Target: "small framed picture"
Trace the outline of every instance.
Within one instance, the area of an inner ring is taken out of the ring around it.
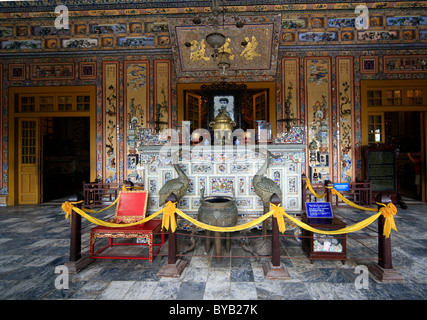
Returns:
[[[360,59],[360,72],[363,73],[378,73],[378,56],[361,56]]]
[[[128,162],[127,165],[128,169],[136,169],[136,165],[137,166],[139,161],[138,160],[138,155],[134,154],[136,155],[131,154],[133,155],[128,155],[127,158]]]
[[[233,122],[234,120],[234,95],[216,95],[213,97],[214,107],[214,118],[220,113],[224,113],[230,117]]]
[[[9,81],[24,81],[26,78],[25,68],[25,64],[10,64],[9,67]]]
[[[80,62],[79,65],[79,78],[82,80],[92,80],[96,79],[96,62]]]

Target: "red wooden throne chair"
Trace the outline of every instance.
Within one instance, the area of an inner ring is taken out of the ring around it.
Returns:
[[[96,226],[90,230],[90,258],[97,259],[142,259],[152,261],[156,254],[157,255],[164,243],[164,235],[162,232],[162,220],[152,219],[142,224],[138,224],[133,226],[119,227]],[[114,218],[108,222],[119,224],[127,224],[139,221],[145,218],[148,199],[148,191],[144,190],[138,190],[136,191],[120,191],[116,206]],[[101,255],[103,251],[114,246],[149,246],[149,255],[111,254],[105,253]],[[95,243],[98,238],[108,238],[108,244],[95,252]],[[117,238],[132,239],[138,240],[131,242],[113,242]],[[161,243],[155,243],[155,235],[160,235],[161,239]],[[158,247],[155,253],[154,247]]]

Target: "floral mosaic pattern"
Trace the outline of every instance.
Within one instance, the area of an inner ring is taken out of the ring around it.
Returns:
[[[212,194],[220,194],[233,193],[234,191],[234,178],[233,178],[232,178],[212,177],[214,178],[210,178],[211,190],[210,190]]]
[[[213,155],[204,155],[208,158],[213,160],[209,163],[192,163],[196,159],[200,160],[200,154],[195,153],[193,158],[188,157],[179,165],[186,169],[189,182],[188,192],[181,200],[182,209],[189,214],[196,214],[200,204],[200,199],[202,192],[205,196],[226,195],[235,197],[240,215],[253,214],[261,214],[263,210],[263,205],[261,200],[256,194],[253,187],[254,168],[259,168],[264,163],[264,156],[251,153],[246,154],[246,161],[238,164],[236,160],[243,161],[240,154],[233,152],[229,152],[218,159],[228,158],[230,162],[225,167],[223,162],[216,162]],[[273,154],[281,155],[281,158],[272,160],[266,176],[275,181],[283,191],[283,206],[290,212],[301,210],[300,203],[294,199],[298,197],[301,183],[300,175],[304,162],[304,152],[294,150],[291,152],[273,151]],[[151,198],[158,199],[157,193],[167,180],[177,176],[171,162],[161,158],[154,153],[150,153],[147,158],[152,160],[143,163],[139,170],[148,173],[144,178],[145,184],[149,190]],[[153,212],[158,208],[149,206],[148,211]],[[221,175],[217,174],[220,167]]]

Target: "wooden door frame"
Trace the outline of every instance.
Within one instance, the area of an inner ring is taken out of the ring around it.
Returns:
[[[43,196],[42,183],[42,177],[43,179],[42,170],[43,163],[42,152],[42,148],[38,147],[42,144],[41,141],[41,123],[40,118],[32,117],[20,117],[16,118],[17,132],[17,143],[15,147],[16,152],[17,156],[17,160],[16,175],[17,175],[16,184],[17,196],[20,196],[20,199],[18,199],[18,203],[27,204],[31,204],[33,201],[26,200],[29,202],[22,201],[22,195],[23,197],[22,189],[21,180],[23,176],[23,167],[28,167],[30,164],[36,167],[38,172],[36,176],[37,176],[37,193],[33,193],[39,203]],[[22,155],[22,144],[23,136],[22,134],[23,130],[22,125],[24,121],[32,122],[36,123],[36,163],[23,164],[21,159]]]
[[[427,93],[427,80],[361,80],[360,92],[361,100],[361,129],[362,145],[364,146],[368,144],[368,114],[382,113],[384,118],[384,113],[387,112],[410,112],[408,111],[420,112],[421,115],[420,120],[421,148],[422,162],[424,166],[422,169],[422,179],[421,183],[422,197],[422,201],[427,201],[427,131],[426,127],[427,123],[427,105],[415,106],[390,106],[368,107],[367,104],[367,94],[368,89],[384,89],[389,88],[404,89],[421,87],[426,90],[424,93],[424,98]]]
[[[265,95],[266,97],[265,101],[267,104],[268,93],[265,89],[264,91],[262,91],[253,95],[252,100],[253,98],[253,117],[254,121],[257,120],[264,120],[262,119],[256,119],[256,106],[255,101],[256,103],[256,99],[258,96]],[[265,108],[265,112],[268,118],[270,117],[268,108]]]
[[[60,86],[56,87],[15,87],[9,88],[9,101],[8,105],[9,109],[8,164],[8,205],[16,205],[18,202],[18,170],[17,159],[18,155],[16,145],[18,141],[19,135],[18,119],[23,118],[29,119],[33,118],[56,117],[89,117],[90,125],[90,180],[93,181],[96,177],[96,90],[96,86]],[[63,111],[47,112],[27,112],[15,113],[15,107],[16,103],[15,96],[22,93],[29,94],[45,94],[52,93],[54,90],[55,94],[59,91],[65,93],[74,93],[78,92],[89,94],[91,98],[90,112],[73,111],[61,112]],[[40,149],[40,145],[37,147]]]
[[[276,82],[244,82],[248,90],[263,89],[267,90],[268,94],[268,112],[270,120],[272,127],[272,137],[276,134],[277,117],[276,106],[276,99],[277,91]],[[177,104],[178,108],[177,113],[177,121],[180,125],[184,119],[185,91],[197,91],[201,90],[201,86],[209,83],[177,83]]]

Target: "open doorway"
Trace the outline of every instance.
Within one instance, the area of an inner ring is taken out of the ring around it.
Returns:
[[[399,188],[401,196],[408,199],[415,200],[422,200],[423,184],[421,180],[421,171],[422,165],[421,161],[422,143],[422,128],[421,124],[423,120],[423,113],[414,111],[401,111],[397,112],[384,112],[385,132],[385,143],[395,143],[399,148],[399,153],[397,159],[397,169]],[[417,162],[412,161],[418,159]]]
[[[43,202],[59,199],[81,191],[82,187],[82,181],[90,181],[90,124],[89,117],[48,117],[42,119],[42,143],[43,157],[42,162],[43,166],[42,177]]]

